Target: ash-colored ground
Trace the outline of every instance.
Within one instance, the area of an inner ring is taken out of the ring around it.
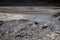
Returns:
[[[30,8],[30,10],[28,7],[28,9],[25,7],[19,7],[21,8],[14,7],[15,8],[12,7],[8,8],[10,7],[3,7],[1,8],[0,9],[1,9],[0,13],[1,11],[0,16],[0,40],[60,40],[60,19],[59,21],[60,15],[59,17],[55,17],[55,18],[51,16],[54,14],[60,12],[60,9],[53,9],[53,7],[51,8],[47,8],[49,7],[43,8],[41,6],[39,10],[39,7],[38,7],[34,9]],[[11,9],[13,8],[13,10]],[[5,9],[5,10],[4,11],[4,9]],[[15,9],[15,10],[14,11],[14,9]],[[27,12],[27,10],[28,10],[28,11]],[[35,11],[36,11],[36,12],[35,13]]]
[[[6,21],[4,22],[0,21],[2,24],[0,24],[0,40],[60,40],[60,27],[54,23],[53,23],[39,22],[39,23],[36,21],[29,20],[23,19],[18,20]]]

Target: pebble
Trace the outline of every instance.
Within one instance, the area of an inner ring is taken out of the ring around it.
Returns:
[[[45,29],[49,26],[43,26],[42,29]]]
[[[60,31],[56,31],[55,33],[60,34]]]
[[[40,25],[41,28],[43,25]]]
[[[58,13],[57,13],[51,16],[55,17],[59,17],[60,15],[59,11]]]
[[[3,30],[3,28],[0,29]]]
[[[33,27],[37,27],[34,23],[32,26]]]
[[[45,24],[42,26],[42,29],[46,29],[48,26],[49,25]]]
[[[14,38],[13,40],[15,40]]]
[[[44,24],[44,26],[48,26],[48,24]]]
[[[34,23],[37,25],[40,23],[36,22]]]
[[[8,31],[6,31],[6,34],[8,34]]]

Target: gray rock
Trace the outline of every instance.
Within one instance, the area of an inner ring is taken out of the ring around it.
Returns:
[[[47,23],[49,24],[42,23],[42,25],[40,21],[39,23],[36,21],[28,20],[22,19],[21,20],[17,20],[5,21],[0,27],[0,40],[59,40],[60,35],[59,37],[60,34],[60,29],[58,25],[57,27],[57,25],[53,23]]]

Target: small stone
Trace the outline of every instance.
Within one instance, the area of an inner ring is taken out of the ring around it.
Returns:
[[[43,29],[47,28],[49,26],[46,24],[44,24],[42,28]]]
[[[14,38],[13,40],[15,40]]]
[[[36,25],[40,23],[36,22],[35,22]]]
[[[25,37],[22,35],[17,35],[14,37]]]
[[[4,33],[2,33],[1,36],[4,36]]]
[[[49,26],[43,26],[42,29],[45,29]]]
[[[60,31],[56,31],[55,33],[60,34]]]
[[[33,27],[37,27],[34,23],[32,26]]]
[[[3,28],[0,29],[3,30]]]
[[[8,34],[8,31],[6,31],[6,34]]]
[[[34,40],[35,40],[35,37],[31,38]]]
[[[17,30],[14,30],[14,32],[17,32]]]
[[[57,13],[51,16],[55,17],[59,17],[60,16],[60,12]]]
[[[44,25],[39,25],[42,27]]]
[[[55,38],[55,34],[52,34],[51,37],[51,39],[54,39]]]
[[[18,20],[21,21],[28,21],[30,20],[23,19]]]
[[[44,24],[44,26],[47,26],[47,24]]]

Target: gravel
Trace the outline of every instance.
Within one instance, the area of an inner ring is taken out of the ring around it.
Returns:
[[[46,23],[40,22],[29,20],[23,19],[19,19],[21,20],[17,20],[5,21],[0,21],[0,40],[59,40],[60,38],[60,27],[58,26],[54,23]]]

